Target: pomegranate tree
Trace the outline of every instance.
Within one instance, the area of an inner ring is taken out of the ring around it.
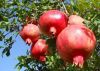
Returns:
[[[52,35],[56,37],[67,25],[68,23],[67,24],[68,20],[67,14],[66,16],[63,12],[62,12],[58,10],[51,10],[47,11],[40,16],[39,21],[39,26],[42,32],[47,35],[49,36],[53,36]]]
[[[96,40],[95,36],[92,31],[83,25],[73,24],[71,24],[67,27],[58,35],[56,44],[58,52],[60,56],[64,61],[65,62],[69,62],[75,64],[76,66],[83,67],[83,64],[86,59],[90,56],[94,49],[96,44]]]
[[[26,16],[26,20],[24,20],[28,23],[31,23],[35,25],[38,25],[38,21],[34,18],[32,18],[28,16]]]
[[[71,24],[83,24],[84,20],[83,18],[77,15],[73,15],[69,16],[69,18],[68,23]]]
[[[37,25],[31,24],[27,24],[23,26],[23,27],[19,33],[20,33],[20,35],[25,42],[30,45],[31,43],[35,43],[40,37],[40,31]]]
[[[33,46],[32,44],[31,51],[30,50],[32,57],[40,61],[45,62],[46,58],[46,56],[45,58],[47,51],[48,53],[48,45],[46,44],[46,40],[42,39],[39,39]]]

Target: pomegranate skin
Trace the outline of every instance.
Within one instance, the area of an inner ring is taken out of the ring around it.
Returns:
[[[23,40],[29,45],[36,42],[40,37],[40,31],[37,25],[31,24],[26,24],[26,26],[25,24],[19,33]]]
[[[68,62],[75,64],[77,66],[82,68],[85,60],[90,57],[90,56],[92,53],[94,49],[96,44],[96,40],[95,36],[92,31],[83,25],[73,24],[71,24],[67,27],[58,35],[56,43],[57,49],[58,52],[60,56],[64,61],[65,63]]]
[[[68,16],[66,15],[62,12],[58,10],[51,10],[47,11],[40,16],[39,21],[39,26],[42,32],[46,35],[51,37],[53,34],[53,36],[57,37],[58,34],[67,26],[68,22]]]
[[[42,39],[39,39],[35,44],[31,46],[31,50],[30,51],[32,57],[42,62],[45,62],[46,60],[46,55],[48,51],[48,45],[46,44],[46,40]]]
[[[77,15],[73,15],[69,16],[69,18],[68,23],[71,24],[81,24],[82,25],[84,21],[85,20],[81,17]]]

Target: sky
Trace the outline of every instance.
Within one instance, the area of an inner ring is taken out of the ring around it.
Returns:
[[[17,68],[16,70],[15,66],[18,62],[17,57],[22,55],[26,55],[26,53],[27,49],[31,48],[27,45],[25,43],[21,38],[19,35],[16,39],[16,41],[13,45],[12,47],[13,47],[11,50],[11,55],[9,57],[5,56],[2,58],[2,56],[0,56],[0,71],[17,71]],[[23,71],[25,70],[20,70]]]

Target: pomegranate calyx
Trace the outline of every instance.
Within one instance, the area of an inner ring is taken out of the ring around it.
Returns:
[[[73,63],[74,65],[79,67],[82,68],[84,63],[84,57],[81,55],[77,55],[79,56],[75,56],[73,59]]]
[[[50,27],[50,31],[52,34],[52,36],[55,36],[56,32],[56,28],[54,27]]]
[[[45,62],[46,61],[46,57],[44,56],[40,56],[39,59],[41,62]]]
[[[26,40],[26,44],[30,45],[32,42],[30,38],[27,38]]]

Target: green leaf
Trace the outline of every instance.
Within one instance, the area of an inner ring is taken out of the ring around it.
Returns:
[[[9,47],[5,47],[2,52],[2,57],[5,53],[7,57],[8,56],[10,55],[10,48]]]
[[[0,49],[5,47],[1,46],[0,45]]]

